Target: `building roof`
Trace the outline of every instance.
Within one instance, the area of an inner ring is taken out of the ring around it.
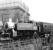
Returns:
[[[18,8],[18,6],[22,9],[28,13],[29,9],[26,5],[20,2],[14,2],[10,3],[0,4],[0,10],[6,9],[17,8]]]

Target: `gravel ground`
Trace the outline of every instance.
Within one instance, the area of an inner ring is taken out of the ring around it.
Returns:
[[[49,50],[49,46],[42,46],[42,42],[40,38],[36,39],[31,39],[20,41],[16,41],[15,43],[15,41],[8,43],[0,43],[0,50]]]

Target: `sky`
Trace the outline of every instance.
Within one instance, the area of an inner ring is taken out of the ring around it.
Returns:
[[[53,0],[20,0],[23,2],[29,7],[30,19],[31,20],[44,22],[53,23]],[[6,3],[13,2],[15,1],[15,2],[19,0],[0,0],[0,4],[4,3],[8,2]]]

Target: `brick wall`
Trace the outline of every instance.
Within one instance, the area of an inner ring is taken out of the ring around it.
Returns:
[[[14,20],[12,21],[16,21],[17,17],[19,21],[24,21],[28,21],[29,18],[27,18],[28,16],[28,14],[20,8],[13,8],[11,9],[6,9],[0,10],[0,19],[3,19],[4,22],[8,21],[9,16],[10,17]],[[25,19],[26,20],[24,20],[24,19]]]

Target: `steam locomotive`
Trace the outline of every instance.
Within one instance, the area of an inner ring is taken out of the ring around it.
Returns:
[[[7,22],[3,25],[2,23],[0,31],[0,37],[1,35],[4,39],[5,38],[9,37],[13,39],[13,38],[15,39],[18,38],[16,39],[22,38],[22,39],[27,37],[31,37],[29,38],[33,37],[34,32],[38,31],[37,30],[37,25],[34,23],[29,23],[31,22],[25,23],[15,23],[11,21]]]
[[[23,23],[23,22],[21,23],[17,22],[19,23],[15,23],[11,21],[7,22],[3,25],[1,22],[0,29],[0,37],[4,38],[8,38],[16,40],[21,39],[34,38],[32,37],[36,38],[38,35],[40,38],[45,37],[45,34],[50,34],[50,31],[46,31],[48,30],[44,31],[44,28],[46,27],[44,27],[42,22],[37,23],[39,22],[34,22],[30,21],[26,23],[27,22]]]

